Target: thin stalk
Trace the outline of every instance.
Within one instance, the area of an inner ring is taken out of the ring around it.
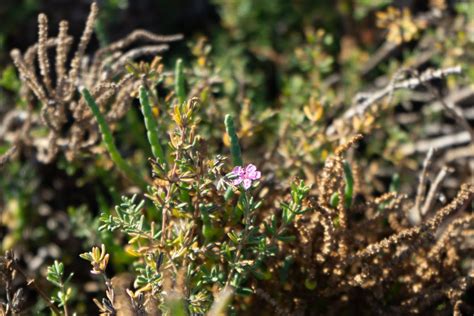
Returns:
[[[69,316],[67,305],[68,304],[64,304],[63,307],[64,316]],[[62,292],[65,294],[66,294],[66,290],[64,285],[61,281],[61,287],[60,287]]]
[[[176,62],[175,69],[175,92],[178,98],[179,104],[182,105],[186,98],[185,85],[184,74],[183,63],[182,59],[178,59]]]
[[[248,200],[248,194],[246,191],[245,193],[246,209],[244,215],[244,219],[245,223],[244,230],[242,234],[242,238],[241,241],[238,246],[235,257],[234,258],[231,269],[228,276],[224,289],[229,287],[236,270],[235,267],[240,260],[242,253],[242,251],[244,247],[247,242],[249,231],[251,224],[252,219],[251,214],[251,209]]]
[[[231,152],[232,162],[234,166],[242,166],[243,160],[242,162],[241,149],[239,143],[237,134],[235,129],[233,117],[231,115],[227,114],[225,117],[225,123],[226,131],[230,139],[230,148]]]
[[[242,166],[243,164],[242,156],[237,134],[235,129],[233,117],[231,115],[227,114],[224,121],[225,125],[226,131],[230,139],[230,146],[232,162],[234,166]],[[233,192],[230,186],[225,193],[224,198],[225,200],[229,200],[233,196]]]
[[[57,315],[61,315],[61,312],[57,306],[52,303],[50,298],[48,296],[36,283],[34,278],[30,278],[25,271],[22,270],[17,263],[15,259],[13,262],[15,270],[20,273],[27,282],[27,285],[33,288],[40,296],[51,310],[51,311]]]
[[[166,164],[165,156],[157,135],[158,131],[158,127],[152,112],[149,100],[148,90],[144,86],[140,86],[140,98],[141,108],[144,118],[145,128],[146,126],[148,140],[154,157],[158,159],[160,164]]]
[[[101,131],[102,139],[110,156],[112,160],[118,168],[126,177],[134,182],[144,189],[146,188],[147,182],[126,162],[119,152],[115,144],[113,136],[106,121],[104,117],[101,113],[97,104],[92,96],[88,90],[85,87],[82,91],[82,94],[87,104],[91,110],[95,117],[98,123],[100,131]]]
[[[343,165],[344,174],[345,182],[344,196],[345,200],[345,209],[349,209],[352,203],[353,197],[353,191],[354,181],[352,171],[350,166],[348,162],[344,162]]]

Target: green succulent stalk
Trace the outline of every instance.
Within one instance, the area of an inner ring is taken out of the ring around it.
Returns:
[[[345,162],[343,163],[344,177],[345,186],[344,189],[344,206],[347,210],[351,207],[353,198],[353,191],[354,181],[352,171],[349,163]],[[336,192],[334,193],[333,193],[330,199],[330,205],[333,207],[337,207],[340,198],[338,193]]]
[[[233,117],[231,115],[227,114],[224,121],[225,125],[226,131],[230,139],[230,146],[232,162],[234,166],[242,166],[243,164],[242,156],[237,134],[235,129]],[[233,194],[232,189],[229,187],[226,192],[224,197],[226,201],[231,198]]]
[[[142,188],[146,188],[147,184],[145,180],[126,162],[119,152],[115,144],[113,136],[107,123],[104,117],[100,111],[98,106],[88,89],[85,88],[81,91],[86,103],[89,107],[97,120],[102,137],[102,139],[110,156],[112,160],[118,168],[126,177],[142,187]]]
[[[144,86],[140,86],[140,94],[139,96],[141,105],[141,109],[144,117],[144,121],[147,132],[147,137],[154,157],[157,158],[160,164],[165,164],[166,162],[164,152],[158,138],[158,127],[154,117],[153,116],[149,100],[148,90]]]
[[[175,92],[178,98],[179,104],[183,104],[184,101],[185,103],[186,97],[185,84],[183,63],[182,59],[178,59],[176,62],[175,69]]]
[[[344,161],[343,166],[345,181],[345,192],[344,190],[345,197],[345,201],[344,199],[346,209],[349,209],[352,203],[353,197],[353,191],[354,181],[352,171],[349,163]]]
[[[237,134],[235,129],[233,117],[231,115],[227,114],[225,117],[225,123],[226,131],[230,139],[230,148],[231,152],[232,162],[234,166],[242,166],[243,163],[241,153],[241,149],[239,143]]]

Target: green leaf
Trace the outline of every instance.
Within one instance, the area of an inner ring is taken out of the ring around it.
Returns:
[[[239,239],[235,233],[233,232],[228,232],[227,234],[229,238],[234,244],[238,244],[239,243]]]
[[[240,288],[237,288],[236,293],[243,296],[249,296],[255,293],[253,291],[251,288],[242,287],[238,287]]]
[[[62,280],[64,272],[64,264],[55,260],[53,264],[53,265],[47,267],[47,280],[52,283],[58,287],[62,287],[64,283]]]

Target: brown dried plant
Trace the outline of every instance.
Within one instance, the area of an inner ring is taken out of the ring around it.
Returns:
[[[371,311],[376,314],[408,315],[425,312],[440,302],[449,302],[454,310],[468,309],[469,305],[464,302],[466,290],[474,285],[472,266],[461,268],[473,260],[469,253],[473,249],[468,245],[474,223],[473,215],[464,211],[469,208],[474,197],[474,184],[463,184],[456,197],[441,209],[423,214],[422,221],[412,224],[409,218],[412,205],[406,197],[395,192],[387,193],[377,198],[369,197],[365,203],[353,203],[348,209],[342,198],[334,200],[334,195],[343,196],[345,184],[343,167],[344,159],[343,154],[362,136],[356,136],[337,148],[332,156],[328,157],[319,177],[318,185],[306,202],[312,210],[298,217],[294,224],[294,230],[298,240],[292,247],[281,243],[279,247],[283,254],[293,256],[301,270],[290,277],[306,280],[298,285],[293,282],[285,290],[292,290],[292,300],[281,304],[296,310],[305,308],[298,305],[298,301],[306,301],[309,296],[332,303],[331,312],[342,312],[352,300],[367,303]],[[266,294],[273,292],[265,287]],[[278,264],[270,270],[281,268]],[[359,297],[362,292],[366,297]],[[275,292],[276,297],[282,297]]]
[[[0,283],[1,287],[5,292],[6,302],[0,302],[0,315],[17,315],[24,314],[26,311],[25,305],[26,297],[24,289],[26,287],[19,285],[23,282],[32,289],[37,292],[37,294],[51,310],[55,314],[60,315],[61,313],[59,309],[51,302],[51,300],[43,290],[37,283],[35,279],[29,276],[29,274],[21,268],[17,258],[10,249],[0,256]]]
[[[428,155],[419,179],[423,185],[412,201],[404,194],[392,191],[378,196],[368,190],[370,178],[358,175],[358,164],[354,160],[357,154],[350,149],[363,138],[361,134],[350,138],[334,149],[333,154],[326,158],[323,169],[310,175],[305,172],[307,179],[316,179],[316,184],[303,204],[310,211],[297,216],[291,231],[296,237],[295,243],[278,242],[279,257],[266,267],[274,274],[270,281],[256,282],[255,293],[265,293],[255,298],[259,304],[263,304],[276,311],[289,310],[294,314],[309,312],[333,315],[349,313],[375,315],[404,315],[421,314],[443,308],[442,314],[450,310],[460,314],[470,310],[472,302],[466,299],[466,293],[474,284],[473,280],[472,233],[474,226],[471,203],[474,197],[474,187],[472,183],[462,185],[456,196],[445,207],[438,208],[437,197],[449,168],[443,165],[431,181],[427,180],[434,158]],[[354,179],[353,197],[350,204],[342,199],[347,184],[346,167],[351,166]],[[282,282],[279,276],[286,268],[285,258],[292,258],[286,282]],[[268,205],[270,214],[278,214],[279,203],[272,206]],[[420,216],[414,222],[412,217],[413,209],[418,209]],[[272,297],[278,305],[274,306],[265,297]],[[367,307],[353,311],[354,304]]]
[[[97,4],[93,3],[77,48],[68,67],[67,62],[74,39],[68,33],[68,21],[60,21],[57,37],[48,37],[48,20],[45,14],[38,15],[38,42],[26,50],[22,55],[18,49],[11,50],[11,56],[23,82],[22,97],[29,101],[30,108],[35,108],[35,98],[39,101],[41,109],[39,115],[31,110],[26,115],[20,110],[6,116],[2,125],[6,127],[0,136],[8,142],[17,142],[32,146],[36,149],[38,160],[47,163],[52,161],[59,152],[64,152],[68,160],[73,160],[79,151],[95,152],[102,149],[98,146],[100,137],[94,117],[79,94],[79,89],[88,88],[97,102],[105,116],[107,122],[112,125],[124,116],[132,103],[132,92],[138,88],[140,80],[125,70],[125,64],[145,55],[155,55],[169,49],[166,43],[181,40],[181,35],[162,36],[143,30],[135,30],[126,37],[99,49],[89,58],[86,53],[87,46],[91,39],[98,12]],[[147,41],[153,44],[128,48],[140,41]],[[15,126],[15,122],[21,122],[25,128],[18,131],[12,130]],[[50,61],[51,50],[55,50],[55,59],[53,65]],[[46,133],[42,127],[46,127],[47,135],[32,136],[36,133]]]

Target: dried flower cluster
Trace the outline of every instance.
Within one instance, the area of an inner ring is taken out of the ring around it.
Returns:
[[[113,126],[125,115],[130,107],[133,95],[140,83],[140,79],[127,72],[124,66],[143,56],[159,54],[169,48],[166,43],[182,39],[182,35],[162,36],[142,30],[136,30],[127,36],[96,51],[91,59],[85,54],[87,46],[91,39],[98,13],[98,4],[93,3],[77,48],[68,67],[66,63],[74,40],[68,33],[68,21],[60,21],[57,37],[48,37],[48,20],[45,14],[38,15],[38,43],[32,46],[22,55],[17,48],[10,53],[24,83],[22,95],[30,104],[29,113],[17,113],[2,124],[8,127],[10,122],[20,119],[25,127],[20,129],[22,136],[14,138],[4,137],[11,141],[19,141],[36,149],[38,160],[47,163],[52,161],[59,152],[64,152],[68,160],[72,160],[80,152],[97,152],[100,138],[97,126],[91,112],[80,97],[79,90],[85,87],[91,91],[100,108],[105,114],[106,121]],[[44,126],[48,134],[43,137],[31,137],[34,131]],[[127,48],[140,41],[147,41],[153,44],[129,49]],[[31,96],[31,92],[40,104],[40,116],[35,111],[35,100]],[[54,65],[50,64],[50,53],[54,48],[55,54]],[[39,67],[39,77],[36,71]]]

